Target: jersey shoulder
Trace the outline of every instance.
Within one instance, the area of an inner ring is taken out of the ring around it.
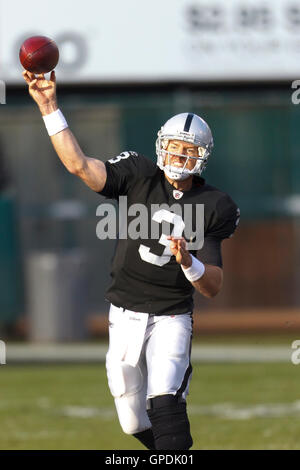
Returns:
[[[231,237],[233,234],[239,222],[240,216],[240,209],[230,196],[225,192],[211,185],[205,183],[203,190],[205,194],[206,236],[209,236],[222,239]]]
[[[141,178],[149,178],[154,175],[158,168],[156,164],[148,158],[134,151],[124,151],[117,156],[112,158],[105,162],[105,164],[107,175],[106,183],[100,194],[110,198],[116,198],[120,195],[126,195],[132,186],[133,187],[137,180]]]
[[[123,151],[117,156],[112,158],[105,162],[106,168],[113,168],[114,170],[124,174],[136,174],[140,176],[143,175],[147,176],[153,172],[157,167],[156,163],[144,156],[134,151]]]

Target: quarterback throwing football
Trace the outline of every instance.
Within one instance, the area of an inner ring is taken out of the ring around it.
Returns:
[[[106,296],[111,303],[109,315],[109,348],[106,359],[109,388],[114,398],[119,420],[123,431],[136,437],[149,449],[169,450],[174,449],[189,449],[193,444],[186,407],[186,401],[192,370],[190,361],[192,328],[193,294],[194,288],[207,298],[214,297],[222,287],[222,270],[221,241],[234,233],[239,217],[239,209],[227,194],[207,184],[201,175],[213,148],[213,138],[209,127],[203,119],[192,113],[183,113],[170,118],[159,131],[156,144],[157,164],[135,152],[124,152],[105,163],[84,154],[57,105],[55,72],[51,73],[50,80],[46,80],[43,75],[36,76],[25,70],[22,75],[29,86],[29,93],[38,105],[55,150],[68,171],[82,179],[92,190],[111,199],[127,198],[128,207],[139,204],[147,208],[150,220],[157,224],[157,236],[134,237],[124,236],[118,240],[112,267],[112,281]],[[187,218],[191,225],[191,238],[184,233]],[[162,230],[163,222],[174,228],[167,234]],[[203,242],[194,243],[198,232],[203,234]],[[203,216],[198,219],[201,207]]]

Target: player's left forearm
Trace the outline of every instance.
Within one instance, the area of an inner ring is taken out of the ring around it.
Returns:
[[[176,258],[177,263],[180,264],[187,279],[191,282],[195,289],[207,298],[212,298],[216,296],[221,289],[223,280],[223,272],[221,267],[205,264],[205,265],[199,260],[191,255],[187,248],[185,239],[182,237],[175,237],[171,235],[166,238],[170,241],[170,248],[171,252]]]
[[[222,287],[223,279],[223,273],[222,269],[216,266],[209,265],[205,264],[205,271],[203,275],[199,280],[192,282],[192,284],[197,291],[203,295],[208,298],[212,298],[216,296]]]

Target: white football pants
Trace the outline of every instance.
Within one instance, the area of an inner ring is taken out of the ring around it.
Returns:
[[[150,428],[151,424],[147,414],[147,399],[160,395],[170,394],[177,395],[185,399],[188,392],[192,369],[190,362],[190,358],[192,327],[192,317],[191,313],[167,316],[156,316],[127,310],[111,305],[109,316],[109,349],[106,356],[106,364],[109,388],[114,398],[119,420],[123,431],[128,434],[134,434]]]

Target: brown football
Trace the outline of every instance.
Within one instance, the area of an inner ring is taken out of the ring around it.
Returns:
[[[47,73],[53,70],[56,66],[58,62],[59,58],[59,51],[57,46],[55,42],[51,39],[47,37],[43,36],[34,36],[25,40],[21,46],[19,54],[20,61],[24,69],[36,74]]]

